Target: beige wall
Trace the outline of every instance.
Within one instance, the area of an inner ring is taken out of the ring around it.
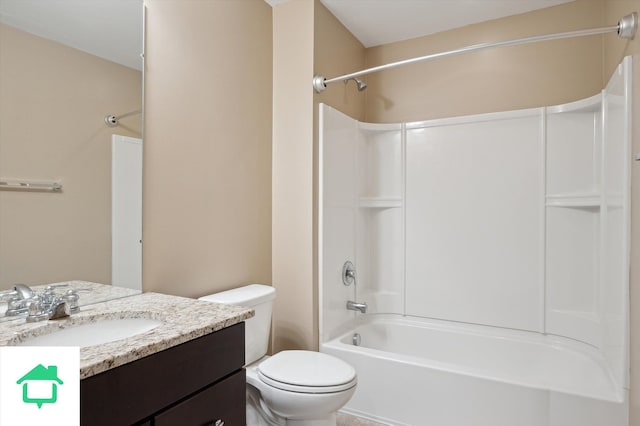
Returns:
[[[313,247],[312,230],[313,202],[313,159],[312,140],[313,124],[312,95],[309,78],[313,70],[313,0],[297,0],[275,6],[273,10],[274,71],[273,88],[273,234],[273,284],[278,293],[274,308],[273,325],[273,350],[278,351],[284,349],[308,349],[316,346],[314,338],[316,326],[315,306],[316,302],[313,286]]]
[[[315,0],[314,14],[313,67],[314,74],[319,74],[328,79],[340,75],[365,68],[365,48],[331,13],[319,0]],[[351,81],[347,84],[339,82],[331,84],[320,94],[314,92],[314,113],[318,113],[317,103],[325,103],[358,120],[364,120],[366,91],[358,92],[355,82]]]
[[[361,68],[364,63],[364,48],[318,0],[295,0],[274,7],[274,88],[273,177],[273,284],[278,290],[273,323],[273,347],[276,351],[284,349],[316,349],[318,345],[318,323],[316,233],[315,203],[317,144],[313,143],[317,130],[317,102],[325,102],[355,117],[364,117],[364,96],[352,86],[339,84],[329,88],[321,95],[314,96],[310,78],[317,72],[329,76]]]
[[[0,290],[18,282],[31,285],[76,279],[111,283],[111,133],[140,137],[140,116],[123,119],[118,128],[108,128],[103,119],[108,114],[120,114],[139,109],[142,101],[140,72],[10,27],[0,24],[0,178],[40,181],[60,181],[63,185],[63,193],[0,191]]]
[[[590,96],[598,92],[602,85],[602,36],[593,36],[480,51],[397,68],[364,76],[370,87],[366,91],[367,102],[366,119],[372,122],[402,122],[557,104]],[[410,40],[367,49],[366,54],[367,67],[419,56],[446,51],[476,44],[520,38],[535,35],[597,27],[602,25],[602,2],[598,0],[579,0],[567,4],[469,26]]]
[[[640,277],[640,161],[631,161],[632,172],[631,239],[630,306],[631,345],[630,416],[630,426],[640,426]],[[636,35],[634,40],[621,42],[616,35],[606,35],[605,41],[603,73],[606,81],[622,58],[627,55],[633,55],[632,100],[632,107],[634,119],[632,126],[632,138],[633,142],[632,153],[640,153],[640,96],[640,35]],[[612,23],[617,21],[623,16],[634,11],[640,12],[640,0],[605,0],[605,22]]]
[[[151,0],[147,4],[147,41],[145,57],[145,137],[143,191],[143,290],[194,297],[250,283],[271,283],[271,154],[272,104],[272,33],[271,8],[262,0],[216,1]]]

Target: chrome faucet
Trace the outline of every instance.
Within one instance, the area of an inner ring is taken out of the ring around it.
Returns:
[[[62,318],[79,311],[78,301],[79,297],[75,289],[71,289],[61,296],[55,294],[55,287],[63,287],[67,285],[46,286],[42,293],[37,293],[28,286],[21,284],[15,284],[11,291],[1,294],[2,298],[8,299],[7,306],[6,316],[18,316],[24,314],[28,314],[26,322],[36,322],[45,320]]]
[[[368,307],[367,303],[359,303],[352,301],[347,301],[346,308],[349,310],[359,311],[364,314],[365,313],[366,313]]]
[[[32,299],[28,309],[29,314],[26,319],[26,322],[37,322],[45,320],[67,317],[72,313],[69,304],[62,298],[56,297],[46,304],[39,296]]]

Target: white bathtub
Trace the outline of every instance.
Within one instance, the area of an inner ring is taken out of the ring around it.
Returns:
[[[615,383],[600,354],[594,347],[568,339],[529,332],[400,316],[366,315],[359,317],[350,330],[339,337],[320,345],[320,350],[345,360],[357,369],[358,385],[354,398],[343,408],[344,412],[392,425],[439,426],[627,426],[627,391]],[[352,343],[354,333],[359,333],[361,340],[360,347]]]

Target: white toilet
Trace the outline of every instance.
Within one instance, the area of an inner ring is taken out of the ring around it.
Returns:
[[[335,413],[349,401],[355,391],[357,380],[354,368],[345,362],[332,356],[318,352],[298,350],[280,352],[272,356],[266,356],[271,323],[272,305],[275,298],[275,288],[258,284],[252,284],[243,287],[202,297],[200,300],[250,307],[255,310],[255,316],[245,322],[245,356],[247,380],[247,425],[328,426],[336,426]]]

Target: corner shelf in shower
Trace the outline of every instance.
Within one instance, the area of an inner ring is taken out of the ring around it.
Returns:
[[[359,201],[359,207],[364,208],[398,208],[402,207],[402,198],[398,197],[361,197]]]
[[[382,132],[401,131],[402,129],[402,124],[398,123],[374,123],[358,122],[358,127],[361,131],[378,133]]]
[[[598,208],[601,204],[601,196],[599,193],[589,192],[583,193],[562,194],[546,195],[546,206],[550,207]]]

